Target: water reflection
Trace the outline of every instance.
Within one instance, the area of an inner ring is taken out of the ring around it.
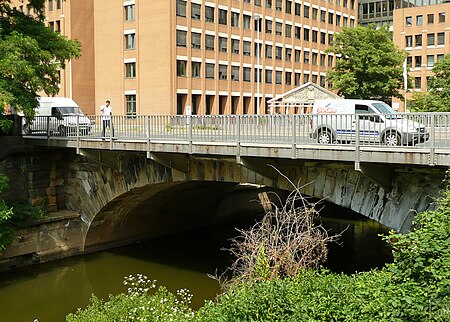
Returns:
[[[236,234],[236,222],[212,227],[206,227],[192,231],[98,253],[66,259],[37,266],[25,267],[15,271],[0,274],[0,307],[2,314],[2,320],[12,322],[32,321],[37,318],[42,322],[49,321],[64,321],[67,313],[72,312],[78,307],[85,307],[92,292],[105,300],[109,294],[124,292],[123,277],[132,274],[141,273],[158,280],[158,285],[165,285],[169,290],[174,291],[180,288],[189,288],[194,295],[193,302],[194,307],[200,307],[206,299],[213,299],[219,290],[217,282],[207,277],[207,273],[214,274],[216,270],[223,271],[232,261],[227,252],[220,250],[229,245],[229,239]],[[381,266],[390,259],[390,252],[380,240],[378,234],[386,231],[382,226],[366,219],[349,219],[323,218],[324,225],[329,229],[339,232],[348,226],[342,240],[343,246],[332,245],[326,266],[335,271],[353,272]],[[248,226],[253,223],[254,219],[238,222],[239,227]]]

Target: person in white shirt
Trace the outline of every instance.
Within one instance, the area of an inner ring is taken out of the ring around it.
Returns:
[[[105,105],[102,105],[100,109],[101,110],[102,120],[102,139],[105,139],[106,135],[106,128],[109,128],[111,137],[114,137],[114,127],[111,120],[112,112],[112,108],[109,100],[106,100]]]

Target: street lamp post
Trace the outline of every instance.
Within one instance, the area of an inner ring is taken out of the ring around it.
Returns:
[[[254,15],[254,20],[256,21],[257,27],[257,40],[256,44],[257,48],[257,75],[256,79],[257,83],[257,93],[256,97],[257,101],[256,114],[259,115],[260,113],[260,62],[260,55],[261,57],[260,48],[260,43],[259,45],[260,39],[260,30],[261,28],[260,23],[261,15],[257,14]]]

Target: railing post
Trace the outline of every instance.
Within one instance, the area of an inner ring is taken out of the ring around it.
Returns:
[[[76,153],[79,154],[80,154],[80,136],[79,119],[79,115],[77,115],[76,131],[77,135],[77,144]]]
[[[189,153],[192,154],[193,152],[193,148],[192,144],[193,138],[193,129],[191,115],[187,115],[187,120],[189,128]]]
[[[240,134],[241,117],[242,116],[238,115],[235,117],[237,118],[236,123],[236,130],[235,128],[236,134],[235,132],[236,138],[236,161],[239,165],[241,162],[241,132]]]
[[[436,115],[432,113],[431,118],[430,138],[430,146],[429,161],[429,165],[431,166],[435,166],[435,126],[436,124],[435,119]]]
[[[292,155],[292,159],[295,159],[296,157],[296,115],[294,115],[296,114],[292,115],[293,120],[292,123]]]
[[[150,135],[150,116],[148,115],[145,120],[146,120],[146,130],[147,148],[147,158],[150,159],[151,157],[151,152]]]
[[[358,114],[355,114],[356,121],[355,128],[355,169],[356,171],[360,171],[361,170],[360,165],[360,123],[360,119]]]
[[[50,135],[50,117],[52,116],[47,116],[46,118],[47,128],[47,132],[46,130],[47,134],[47,139],[49,139]]]

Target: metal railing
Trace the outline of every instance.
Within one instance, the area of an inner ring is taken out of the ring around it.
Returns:
[[[317,145],[317,144],[390,147],[405,146],[413,148],[450,148],[450,113],[406,113],[402,114],[371,115],[367,114],[341,115],[324,114],[316,115],[303,114],[293,115],[266,115],[172,116],[168,115],[154,116],[111,116],[110,128],[103,129],[104,123],[101,116],[71,116],[70,119],[38,116],[29,124],[23,123],[23,134],[27,135],[52,138],[85,139],[125,140],[205,142],[231,143],[286,144]]]

